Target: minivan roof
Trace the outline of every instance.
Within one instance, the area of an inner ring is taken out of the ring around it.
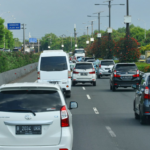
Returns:
[[[65,52],[62,50],[44,50],[43,53],[48,52]]]
[[[43,51],[43,53],[41,53],[41,56],[48,56],[46,57],[51,56],[67,56],[67,53],[62,50],[46,50],[48,51]]]

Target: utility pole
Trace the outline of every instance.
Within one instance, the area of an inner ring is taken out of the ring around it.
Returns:
[[[129,23],[126,23],[126,37],[128,38],[130,36],[130,32]],[[126,0],[127,4],[126,3],[127,7],[127,16],[129,16],[129,2],[130,1]]]
[[[114,5],[125,5],[123,4],[111,4],[111,1],[113,0],[108,0],[104,2],[108,2],[108,4],[94,4],[97,5],[107,5],[109,9],[109,22],[108,35],[108,42],[109,40],[108,49],[108,53],[107,58],[112,58],[112,52],[110,50],[111,34],[112,33],[111,22],[111,6]]]
[[[25,52],[25,24],[22,24],[23,34],[23,44],[24,54]]]
[[[38,40],[38,54],[39,52],[39,38]]]

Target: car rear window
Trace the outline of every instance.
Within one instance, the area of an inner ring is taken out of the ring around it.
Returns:
[[[86,61],[94,58],[85,58],[85,62]]]
[[[116,66],[116,70],[123,73],[134,74],[136,74],[137,68],[138,67],[134,64],[120,64]]]
[[[35,112],[43,112],[60,110],[60,109],[62,105],[60,97],[58,92],[57,91],[39,90],[19,90],[17,91],[6,91],[0,92],[0,111],[20,110],[31,110]]]
[[[110,65],[114,65],[114,62],[112,61],[101,61],[101,65],[106,65],[106,66]]]
[[[76,64],[75,69],[92,69],[93,68],[92,64],[88,63],[90,64],[83,63],[81,64]]]
[[[59,71],[68,70],[66,58],[65,56],[56,56],[54,57],[41,57],[41,61],[40,68],[41,71]]]

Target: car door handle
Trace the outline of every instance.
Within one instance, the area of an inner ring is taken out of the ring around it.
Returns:
[[[53,120],[49,120],[51,121],[4,121],[5,125],[51,125],[53,122]]]

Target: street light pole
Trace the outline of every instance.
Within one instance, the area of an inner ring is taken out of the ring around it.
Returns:
[[[130,36],[130,32],[129,23],[126,23],[126,37],[128,38]],[[127,16],[129,16],[129,2],[130,1],[126,0],[127,4]]]
[[[23,44],[24,54],[25,52],[25,24],[22,24],[23,34]]]

